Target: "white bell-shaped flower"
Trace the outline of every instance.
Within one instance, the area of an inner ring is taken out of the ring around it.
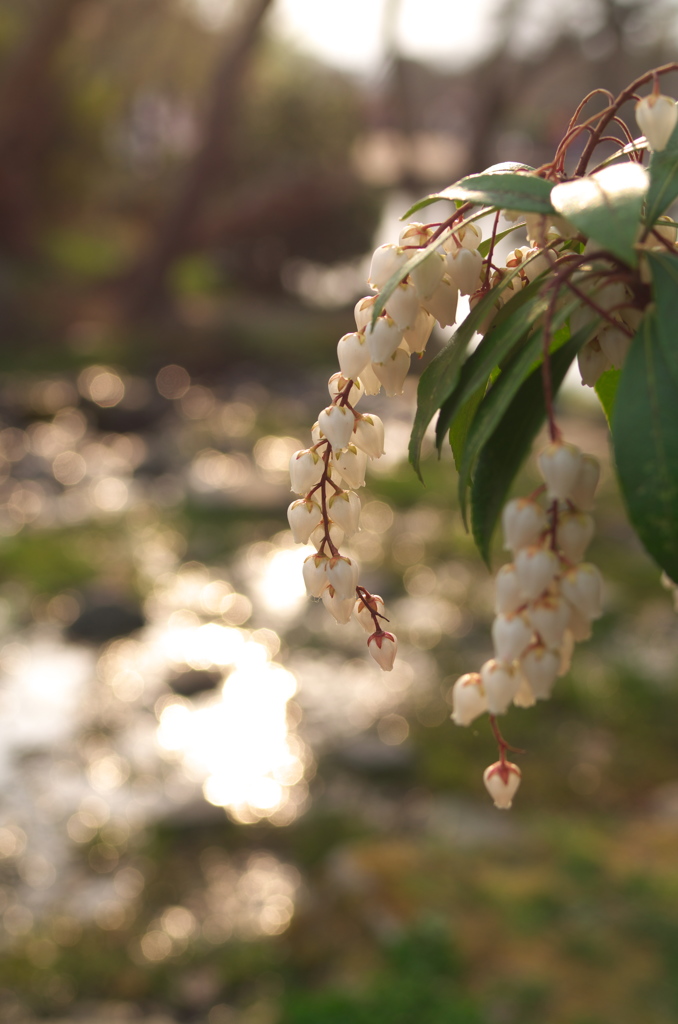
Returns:
[[[287,512],[289,525],[295,542],[304,544],[308,543],[312,533],[322,521],[322,511],[320,505],[312,499],[297,499],[290,504]]]
[[[326,567],[326,577],[328,582],[334,589],[340,600],[355,599],[355,591],[358,581],[358,567],[355,561],[344,555],[335,555],[328,559]]]
[[[624,365],[632,340],[629,334],[620,328],[613,327],[609,324],[605,324],[600,329],[597,336],[601,350],[614,368],[620,369]]]
[[[553,686],[559,674],[560,662],[560,657],[557,651],[550,650],[542,644],[533,644],[522,654],[520,661],[520,670],[527,680],[536,699],[545,700],[550,698]]]
[[[467,726],[487,710],[487,703],[480,673],[468,673],[459,677],[452,688],[452,700],[453,710],[451,716],[452,720],[459,726]]]
[[[636,120],[648,143],[649,148],[656,153],[665,149],[678,120],[678,108],[673,98],[654,92],[651,95],[644,97],[636,104],[635,113]]]
[[[357,420],[353,441],[356,447],[363,451],[370,458],[379,458],[384,452],[384,428],[382,420],[376,414],[362,414]]]
[[[588,619],[598,619],[602,614],[602,577],[596,566],[590,563],[581,563],[564,574],[561,581],[561,589],[564,597],[569,603]]]
[[[314,529],[309,538],[311,543],[319,550],[321,546],[328,536],[335,548],[339,548],[344,540],[344,532],[336,523],[320,524]]]
[[[397,640],[394,634],[387,632],[375,632],[368,639],[368,651],[383,671],[392,671],[397,651]]]
[[[319,443],[324,437],[321,432],[317,420],[313,425],[311,429],[311,434],[313,446]]]
[[[411,330],[415,325],[420,308],[419,298],[416,290],[411,281],[407,280],[398,285],[388,300],[386,306],[386,312],[394,321],[401,331]]]
[[[381,389],[381,384],[375,374],[371,364],[363,370],[360,376],[360,383],[366,395],[375,395],[379,393]]]
[[[549,594],[544,596],[530,606],[528,613],[531,624],[545,646],[549,648],[557,648],[561,645],[564,633],[570,622],[572,608],[562,596]]]
[[[559,549],[567,560],[574,563],[581,561],[594,534],[595,526],[592,517],[586,513],[580,512],[569,512],[560,516],[558,521],[556,538]]]
[[[533,601],[546,591],[560,570],[560,562],[555,552],[543,547],[532,546],[527,548],[520,548],[515,557],[516,573],[519,585],[524,596],[527,601]]]
[[[495,613],[509,615],[515,613],[525,602],[513,562],[501,567],[496,576],[495,583]]]
[[[366,632],[371,633],[375,631],[375,621],[368,605],[361,597],[355,602],[354,609],[354,616]],[[384,602],[380,595],[370,595],[376,614],[380,615],[384,615]]]
[[[392,244],[386,244],[377,248],[372,257],[368,280],[369,285],[376,291],[381,290],[391,277],[395,273],[401,269],[410,257],[411,253]]]
[[[416,354],[421,355],[425,350],[435,324],[435,318],[422,307],[420,307],[418,315],[414,325],[412,329],[405,330],[403,334],[403,339],[412,354]]]
[[[411,271],[410,276],[420,300],[428,300],[434,293],[442,281],[445,270],[445,258],[442,253],[432,250],[420,264]]]
[[[458,290],[449,277],[445,275],[436,289],[431,296],[421,302],[424,307],[438,322],[442,328],[455,324],[458,296]]]
[[[558,440],[549,443],[540,453],[537,459],[538,465],[546,484],[549,497],[563,501],[570,499],[572,489],[581,469],[582,455],[580,449],[569,443]]]
[[[330,377],[328,383],[328,391],[331,399],[334,401],[341,392],[343,392],[349,383],[349,378],[345,377],[342,373],[338,372]],[[349,394],[349,400],[351,405],[355,407],[365,393],[364,388],[360,379],[351,381],[352,385]]]
[[[339,624],[347,624],[350,620],[352,616],[354,601],[352,597],[343,600],[338,597],[334,589],[331,585],[324,590],[321,596],[323,603],[328,610]]]
[[[544,272],[550,269],[550,264],[542,249],[538,248],[528,248],[524,255],[522,266],[522,272],[530,283],[538,277]]]
[[[443,246],[446,250],[451,251],[453,247],[457,249],[457,242],[467,249],[477,249],[482,240],[482,230],[477,222],[473,222],[457,229],[445,242]]]
[[[363,451],[359,451],[354,444],[350,444],[344,451],[333,453],[331,465],[335,468],[340,478],[351,488],[355,489],[365,485],[365,475],[367,463],[367,457]]]
[[[547,528],[547,516],[545,510],[536,502],[529,498],[517,498],[508,502],[502,513],[502,524],[505,541],[504,547],[515,552],[523,548],[539,544],[543,534]]]
[[[353,332],[342,337],[337,344],[337,353],[340,369],[343,376],[354,381],[358,378],[360,373],[370,363],[370,352],[363,332]]]
[[[520,684],[520,678],[512,667],[494,659],[490,659],[481,666],[480,673],[487,700],[487,709],[492,715],[502,714],[506,712],[517,692]]]
[[[372,367],[376,375],[382,384],[388,397],[394,397],[402,394],[404,385],[410,366],[411,357],[408,350],[400,346],[390,358],[381,363],[377,362],[373,363]]]
[[[324,461],[314,449],[306,449],[298,451],[291,456],[289,467],[291,486],[291,490],[295,493],[305,496],[321,480],[325,467]]]
[[[571,501],[579,511],[589,512],[595,507],[595,493],[600,475],[600,462],[590,455],[584,453],[579,473],[571,490]]]
[[[345,406],[333,405],[322,410],[318,418],[319,427],[324,435],[328,440],[334,451],[342,450],[349,444],[355,423],[354,413]]]
[[[498,761],[486,768],[483,777],[484,784],[495,805],[499,809],[510,809],[515,795],[521,782],[521,770],[514,764],[507,761]]]
[[[389,358],[401,343],[404,334],[392,318],[388,316],[380,316],[373,326],[366,327],[366,336],[371,362],[382,362]]]
[[[365,331],[369,324],[372,318],[373,307],[379,296],[377,295],[371,295],[359,299],[354,308],[354,316],[358,331]]]
[[[523,674],[519,673],[520,684],[517,692],[513,700],[514,707],[527,708],[534,706],[536,702],[536,698],[528,681]]]
[[[312,597],[320,597],[323,592],[329,584],[327,573],[327,569],[328,561],[327,557],[316,553],[307,557],[303,564],[302,572],[307,591]]]
[[[452,282],[458,289],[461,295],[470,295],[480,287],[483,264],[483,258],[477,250],[463,247],[449,252],[446,261],[446,272]]]
[[[329,515],[333,522],[342,529],[346,537],[352,537],[359,529],[359,523],[361,508],[360,500],[355,492],[345,490],[331,495],[327,503]]]
[[[423,223],[417,222],[412,222],[405,225],[402,229],[399,236],[399,246],[405,246],[424,247],[427,243],[432,233],[432,229]]]
[[[500,614],[494,620],[492,628],[492,637],[496,657],[498,661],[509,663],[520,657],[532,639],[532,627],[524,614],[518,614],[508,615]]]
[[[612,364],[602,349],[598,337],[594,337],[583,345],[577,356],[578,363],[583,385],[593,387],[603,373],[612,368]]]

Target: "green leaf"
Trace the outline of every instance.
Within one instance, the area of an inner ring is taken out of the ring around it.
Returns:
[[[458,327],[447,346],[437,354],[420,377],[417,394],[417,407],[409,444],[409,458],[418,476],[422,479],[420,469],[421,447],[426,430],[433,416],[456,387],[468,344],[479,326],[493,309],[498,297],[519,272],[519,266],[509,273],[483,297]]]
[[[658,218],[671,204],[678,196],[678,124],[674,129],[664,150],[652,153],[649,168],[649,176],[650,182],[648,194],[645,221],[650,226],[654,224]]]
[[[587,236],[634,268],[637,264],[637,256],[634,246],[640,220],[643,201],[648,188],[648,173],[642,166],[636,163],[625,163],[608,167],[592,175],[556,185],[552,191],[552,202],[558,213],[565,217]]]
[[[595,390],[605,414],[609,426],[611,426],[612,418],[614,410],[621,371],[616,369],[611,369],[602,373],[595,385]]]
[[[647,313],[634,338],[621,374],[612,427],[618,478],[630,518],[648,552],[674,582],[678,582],[678,387],[667,363],[659,335],[659,322],[663,314],[658,301],[657,308]]]
[[[439,450],[453,420],[462,406],[484,381],[486,382],[493,368],[508,356],[517,344],[526,337],[538,318],[545,314],[549,300],[539,293],[540,282],[535,281],[512,298],[505,308],[507,316],[487,333],[478,346],[465,362],[461,370],[457,386],[441,407],[436,427],[437,446]]]
[[[514,224],[509,228],[497,234],[495,238],[495,245],[512,232],[525,227],[524,221],[520,221],[519,223]],[[478,246],[478,251],[484,258],[488,255],[492,242],[492,238],[490,237],[483,240]]]
[[[678,321],[678,257],[668,252],[649,250],[646,255],[651,274],[658,315],[657,324],[658,338],[664,358],[674,377],[674,381],[678,384],[678,349],[676,345],[676,325]]]
[[[489,378],[464,402],[458,410],[452,421],[449,432],[449,440],[458,473],[462,462],[467,435],[478,408],[484,397]]]
[[[596,170],[602,169],[621,157],[633,153],[640,152],[648,148],[647,141],[644,136],[640,137],[612,154],[604,160],[597,166]]]
[[[471,175],[437,193],[437,199],[449,199],[481,205],[533,213],[550,214],[554,212],[550,199],[552,183],[533,174],[500,171],[496,172]]]
[[[476,465],[471,492],[472,526],[474,539],[482,556],[488,565],[491,539],[511,485],[546,417],[546,412],[543,395],[541,360],[539,365],[521,385],[506,408],[499,423],[483,446]],[[584,328],[563,344],[551,357],[551,377],[554,396],[557,392],[570,366],[587,335]]]
[[[535,169],[528,165],[514,162],[502,162],[486,169],[482,174],[484,176],[520,172],[530,173]],[[452,198],[448,193],[448,189],[441,192],[432,193],[418,201],[400,218],[404,221],[414,213],[425,207],[443,199],[448,200]],[[462,179],[455,185],[449,186],[449,189],[453,189],[468,179]]]

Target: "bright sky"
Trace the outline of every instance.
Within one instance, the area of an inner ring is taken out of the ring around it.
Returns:
[[[270,17],[278,32],[301,48],[326,62],[345,69],[370,75],[377,71],[383,54],[384,13],[389,0],[276,0]],[[408,56],[461,65],[473,61],[492,41],[493,12],[501,5],[499,0],[401,0],[397,31],[401,51]],[[191,0],[210,23],[216,24],[232,8],[233,0]]]

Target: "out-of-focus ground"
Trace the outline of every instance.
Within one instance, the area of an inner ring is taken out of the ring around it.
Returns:
[[[459,730],[449,721],[451,684],[488,657],[493,585],[460,521],[451,459],[427,456],[423,489],[405,461],[416,379],[401,400],[365,399],[386,423],[388,453],[372,466],[354,550],[370,588],[384,596],[402,647],[397,667],[385,675],[369,660],[359,625],[339,626],[302,591],[303,550],[286,533],[289,455],[306,443],[335,365],[335,340],[350,328],[371,247],[392,237],[408,200],[499,160],[546,161],[582,94],[597,84],[614,89],[675,53],[678,11],[668,3],[561,3],[549,18],[542,3],[488,4],[485,38],[470,64],[451,46],[434,66],[406,56],[407,4],[385,4],[377,62],[357,75],[324,66],[281,35],[275,4],[195,5],[145,0],[0,2],[0,304],[3,320],[0,402],[0,1014],[3,1023],[192,1024],[672,1024],[678,1015],[678,760],[677,622],[670,597],[627,523],[608,461],[605,418],[574,383],[560,409],[565,435],[605,463],[590,557],[606,575],[606,611],[548,704],[509,713],[504,732],[522,749],[523,785],[510,815],[493,810],[481,784],[482,769],[496,756],[486,722]],[[536,486],[528,465],[516,493]]]

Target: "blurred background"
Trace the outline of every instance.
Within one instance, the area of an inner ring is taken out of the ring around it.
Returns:
[[[595,85],[619,90],[640,72],[677,57],[677,0],[341,0],[0,0],[0,634],[0,1019],[8,1024],[38,1021],[168,1024],[672,1024],[678,1017],[678,760],[677,628],[670,597],[629,529],[608,463],[605,420],[578,383],[569,388],[560,410],[567,437],[605,462],[592,558],[605,572],[607,611],[549,704],[509,714],[504,731],[521,748],[524,784],[510,816],[493,810],[481,784],[482,769],[496,756],[486,721],[464,731],[449,721],[451,684],[488,657],[493,585],[459,519],[451,459],[427,459],[423,489],[404,461],[416,380],[401,400],[371,400],[387,429],[387,454],[373,466],[354,552],[390,609],[403,654],[390,675],[371,664],[359,626],[340,627],[302,592],[302,551],[286,533],[289,455],[307,443],[356,300],[363,294],[370,251],[397,235],[397,218],[413,199],[500,160],[549,160],[576,104]]]

